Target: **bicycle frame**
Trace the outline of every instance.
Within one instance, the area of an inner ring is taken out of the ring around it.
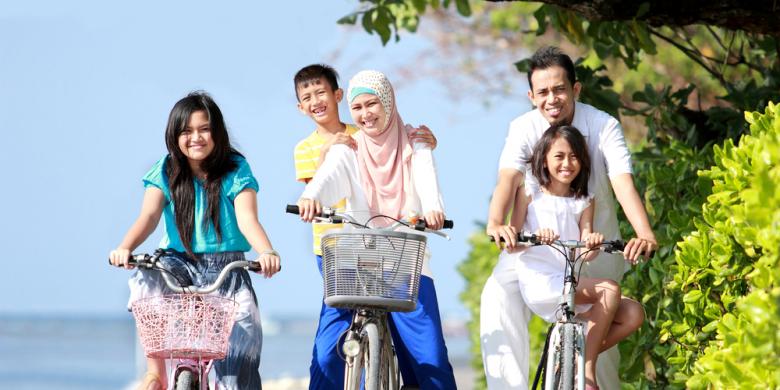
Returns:
[[[548,352],[547,366],[545,370],[545,389],[551,390],[556,388],[556,364],[567,365],[567,360],[573,362],[576,358],[576,389],[581,390],[585,388],[585,332],[583,324],[575,320],[575,303],[577,279],[575,272],[576,264],[579,259],[576,253],[577,249],[584,247],[584,243],[577,241],[557,241],[556,244],[560,245],[564,251],[568,251],[568,255],[564,254],[567,272],[564,277],[564,285],[560,307],[562,315],[552,328],[550,336],[550,348]],[[569,382],[569,378],[561,378],[563,382],[562,388],[569,388],[574,384]],[[560,353],[562,359],[549,359],[549,352],[553,352],[553,357]],[[565,372],[561,376],[568,375],[567,369],[559,366],[558,370]],[[568,348],[564,343],[573,343],[573,349]]]

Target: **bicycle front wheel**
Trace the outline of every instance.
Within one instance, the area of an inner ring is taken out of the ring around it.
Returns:
[[[577,324],[571,323],[559,323],[554,327],[549,346],[544,386],[545,390],[570,390],[574,389],[575,368],[575,337]]]
[[[194,373],[188,369],[182,369],[178,374],[176,378],[175,390],[198,390],[198,386],[196,382]]]
[[[368,344],[367,353],[368,355],[365,360],[366,366],[365,372],[366,374],[365,382],[366,386],[366,390],[381,390],[381,380],[380,375],[382,367],[381,351],[382,347],[380,340],[379,331],[377,326],[374,322],[370,322],[365,325],[364,330]]]
[[[563,335],[562,336],[562,355],[561,353],[562,360],[560,365],[561,369],[561,379],[560,381],[561,389],[573,389],[575,371],[574,370],[574,335],[575,333],[574,324],[570,323],[565,323],[562,328]]]

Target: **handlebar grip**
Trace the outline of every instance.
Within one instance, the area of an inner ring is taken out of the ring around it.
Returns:
[[[262,272],[262,264],[261,266],[260,262],[254,261],[250,261],[248,267],[249,270],[255,272]]]
[[[453,229],[454,227],[454,221],[452,220],[444,220],[444,222],[442,228],[443,229]]]
[[[299,206],[295,205],[288,204],[286,207],[286,213],[295,214],[300,214]]]
[[[615,240],[613,241],[605,241],[604,244],[605,244],[604,251],[608,253],[618,252],[622,252],[625,248],[626,242],[622,240]]]

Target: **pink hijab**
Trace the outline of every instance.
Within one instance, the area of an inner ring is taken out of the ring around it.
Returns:
[[[384,129],[377,134],[369,134],[364,131],[359,131],[354,135],[357,145],[357,157],[362,180],[362,185],[372,214],[379,213],[397,218],[404,217],[403,213],[406,201],[406,191],[410,188],[412,147],[407,134],[407,129],[397,111],[394,93],[392,86],[384,74],[376,71],[366,70],[358,73],[350,80],[347,95],[350,104],[358,95],[367,93],[375,95],[379,98],[387,117]]]

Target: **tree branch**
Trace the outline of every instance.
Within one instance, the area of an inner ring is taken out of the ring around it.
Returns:
[[[649,29],[651,34],[656,36],[661,39],[669,43],[677,48],[689,58],[698,64],[720,82],[724,87],[728,87],[730,85],[722,76],[722,75],[709,68],[709,67],[699,56],[692,53],[690,49],[677,42],[673,39],[662,34],[658,32],[654,29]]]
[[[775,0],[688,0],[684,1],[674,0],[657,0],[649,2],[645,0],[537,0],[544,3],[554,5],[576,12],[591,21],[618,21],[637,20],[644,21],[653,26],[680,27],[695,24],[707,24],[734,30],[739,30],[756,33],[780,36],[780,8]],[[642,15],[638,16],[639,10],[650,5]],[[488,0],[492,1],[523,1],[521,0]]]

